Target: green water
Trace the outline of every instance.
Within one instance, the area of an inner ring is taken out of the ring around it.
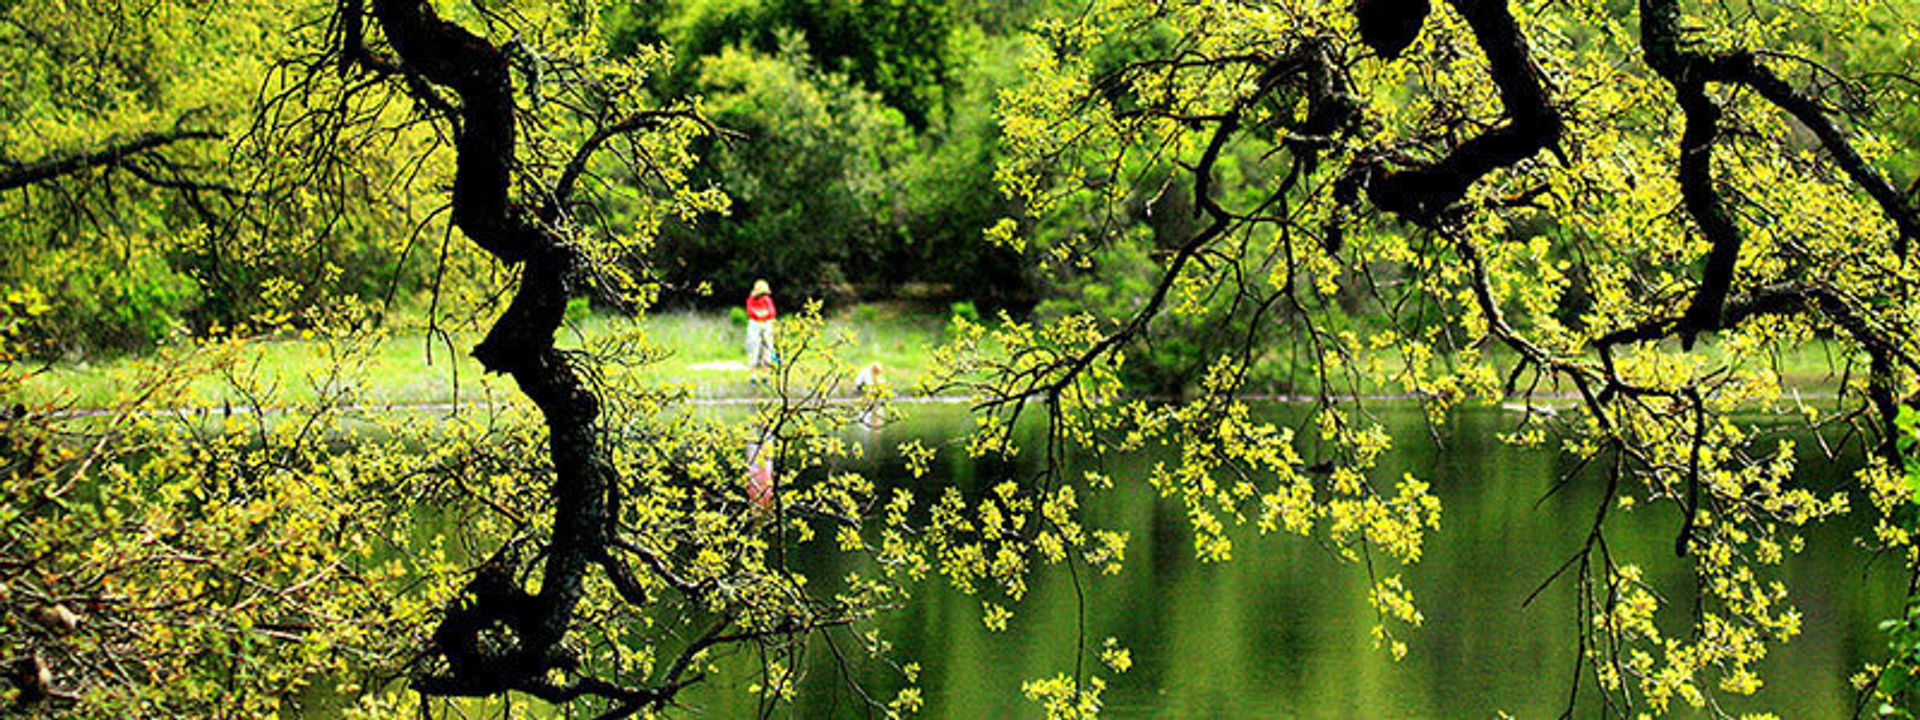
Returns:
[[[1235,534],[1235,560],[1218,565],[1197,562],[1181,511],[1127,478],[1126,467],[1108,464],[1117,488],[1086,503],[1094,525],[1130,532],[1126,570],[1116,576],[1091,577],[1082,569],[1083,604],[1065,567],[1040,571],[1005,633],[986,631],[978,600],[955,593],[936,578],[920,588],[912,606],[882,619],[882,631],[898,646],[897,661],[920,663],[928,718],[1040,717],[1040,709],[1020,696],[1021,682],[1071,671],[1083,628],[1090,652],[1085,669],[1108,677],[1107,716],[1118,718],[1491,718],[1503,711],[1521,718],[1557,717],[1565,707],[1573,676],[1575,617],[1570,584],[1557,584],[1524,609],[1522,599],[1580,546],[1602,489],[1593,478],[1578,479],[1556,495],[1547,492],[1571,463],[1551,452],[1510,448],[1491,438],[1520,417],[1494,410],[1463,412],[1435,443],[1416,411],[1388,409],[1381,414],[1400,443],[1379,469],[1384,478],[1410,472],[1431,482],[1445,505],[1441,529],[1430,536],[1424,561],[1400,571],[1426,616],[1426,626],[1404,635],[1412,650],[1400,663],[1372,645],[1366,571],[1308,539],[1259,535],[1251,526]],[[1852,542],[1867,528],[1851,519],[1809,530],[1807,549],[1784,570],[1804,619],[1804,634],[1774,651],[1763,670],[1767,684],[1756,698],[1722,696],[1722,708],[1732,713],[1767,710],[1786,718],[1846,718],[1856,702],[1846,678],[1885,648],[1873,626],[1899,606],[1901,581],[1892,562],[1872,563]],[[924,407],[904,420],[865,437],[876,480],[904,477],[894,445],[913,438],[945,448],[927,487],[953,482],[971,495],[1011,473],[1033,470],[968,460],[952,444],[972,423],[959,408]],[[778,718],[868,717],[850,682],[883,700],[892,697],[899,676],[866,659],[842,637],[845,665],[818,638],[810,644],[798,701],[775,711]],[[1651,583],[1683,603],[1691,576],[1671,550],[1678,522],[1674,509],[1662,507],[1615,515],[1608,534],[1617,558],[1642,564]],[[758,679],[757,660],[743,654],[721,661],[731,672],[682,696],[685,711],[703,717],[748,717],[757,709],[745,687]],[[1843,482],[1856,457],[1803,459],[1804,482],[1829,489]],[[1130,649],[1135,666],[1123,676],[1104,671],[1091,654],[1108,635]],[[1598,716],[1592,687],[1584,686],[1576,717]],[[1277,422],[1298,421],[1301,410],[1277,405],[1264,410]],[[807,571],[822,579],[845,571],[813,557]],[[1136,468],[1152,461],[1151,454],[1131,459]],[[1802,437],[1803,452],[1818,445]]]

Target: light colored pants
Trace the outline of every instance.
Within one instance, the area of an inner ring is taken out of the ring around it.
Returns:
[[[745,341],[748,365],[753,368],[769,367],[773,365],[775,353],[773,321],[749,321]]]

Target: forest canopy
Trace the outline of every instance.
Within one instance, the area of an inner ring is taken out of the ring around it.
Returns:
[[[1004,632],[1040,572],[1066,567],[1078,598],[1136,563],[1124,534],[1087,509],[1128,487],[1145,488],[1187,529],[1200,562],[1245,562],[1248,535],[1296,535],[1365,577],[1373,640],[1397,661],[1426,620],[1408,575],[1447,516],[1429,477],[1384,471],[1382,456],[1417,439],[1387,432],[1384,399],[1416,403],[1440,444],[1458,412],[1502,403],[1522,410],[1500,442],[1565,458],[1559,483],[1599,486],[1575,522],[1586,530],[1532,597],[1573,605],[1566,713],[1629,717],[1697,709],[1722,717],[1764,685],[1767,654],[1807,630],[1784,566],[1821,522],[1863,517],[1859,556],[1920,578],[1920,307],[1912,293],[1920,274],[1920,24],[1900,1],[1367,0],[1242,2],[794,0],[599,2],[68,0],[0,9],[0,652],[4,712],[68,716],[434,715],[535,704],[598,717],[674,715],[686,690],[744,670],[760,715],[792,703],[809,652],[869,658],[891,669],[885,688],[838,677],[873,715],[909,716],[926,706],[921,667],[882,627],[935,583],[972,598],[986,627]],[[766,276],[780,283],[779,363],[749,386],[745,418],[721,419],[657,374],[672,352],[647,321],[669,310],[713,311]],[[833,313],[882,305],[934,310],[941,340],[913,388],[854,382],[863,352]],[[973,427],[944,445],[906,444],[895,476],[852,470],[869,450],[845,431],[911,396],[964,397]],[[1884,651],[1853,674],[1861,713],[1910,718],[1920,704],[1920,611],[1908,581]],[[1125,638],[1086,638],[1083,625],[1072,663],[1022,686],[1046,717],[1093,717],[1130,663]],[[395,338],[414,338],[456,390],[427,422],[368,389]],[[138,366],[104,402],[32,390],[67,367],[120,356]],[[1609,542],[1624,516],[1660,518],[1672,542],[1655,554]],[[1780,419],[1808,428],[1844,474],[1807,472]],[[315,348],[291,383],[261,361],[260,348],[294,341]],[[991,468],[977,489],[920,482],[950,458]],[[1817,403],[1782,372],[1783,358],[1824,358]],[[1272,422],[1253,398],[1278,393],[1303,404],[1299,424]],[[1695,581],[1676,597],[1646,578],[1655,566],[1677,565]],[[1171,459],[1123,473],[1128,458],[1153,448]]]

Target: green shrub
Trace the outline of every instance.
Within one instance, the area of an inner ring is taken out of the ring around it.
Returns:
[[[1887,637],[1888,657],[1872,686],[1873,698],[1878,701],[1876,717],[1910,720],[1917,717],[1912,708],[1920,702],[1920,596],[1910,592],[1901,614],[1882,621],[1878,627]],[[1902,405],[1896,419],[1896,446],[1902,459],[1908,498],[1890,513],[1889,520],[1903,531],[1911,532],[1920,528],[1920,411]]]
[[[50,311],[34,319],[26,333],[37,351],[48,355],[69,354],[95,349],[132,350],[154,345],[182,326],[182,315],[198,303],[202,295],[197,281],[175,270],[163,259],[149,255],[136,255],[123,263],[107,263],[81,253],[49,252],[21,284],[45,294]]]
[[[591,313],[591,303],[587,297],[575,297],[568,300],[564,313],[565,321],[571,324],[577,324],[587,319]]]
[[[1131,391],[1180,396],[1195,387],[1203,372],[1222,355],[1236,352],[1256,318],[1245,306],[1234,308],[1231,293],[1214,293],[1199,307],[1177,312],[1163,311],[1147,329],[1129,342],[1119,376]],[[1149,301],[1163,268],[1154,260],[1150,234],[1142,228],[1091,251],[1091,266],[1077,273],[1056,277],[1048,297],[1034,311],[1040,321],[1051,322],[1075,313],[1088,313],[1111,329],[1129,321]],[[1276,353],[1258,355],[1244,377],[1247,390],[1257,392],[1296,392],[1292,362]]]
[[[950,317],[954,319],[962,319],[975,324],[980,323],[981,317],[974,303],[970,301],[961,301],[950,304]]]

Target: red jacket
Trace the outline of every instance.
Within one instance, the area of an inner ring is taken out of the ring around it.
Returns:
[[[768,295],[760,295],[749,298],[746,302],[746,308],[749,318],[754,321],[769,321],[775,318],[776,310],[772,297]]]

